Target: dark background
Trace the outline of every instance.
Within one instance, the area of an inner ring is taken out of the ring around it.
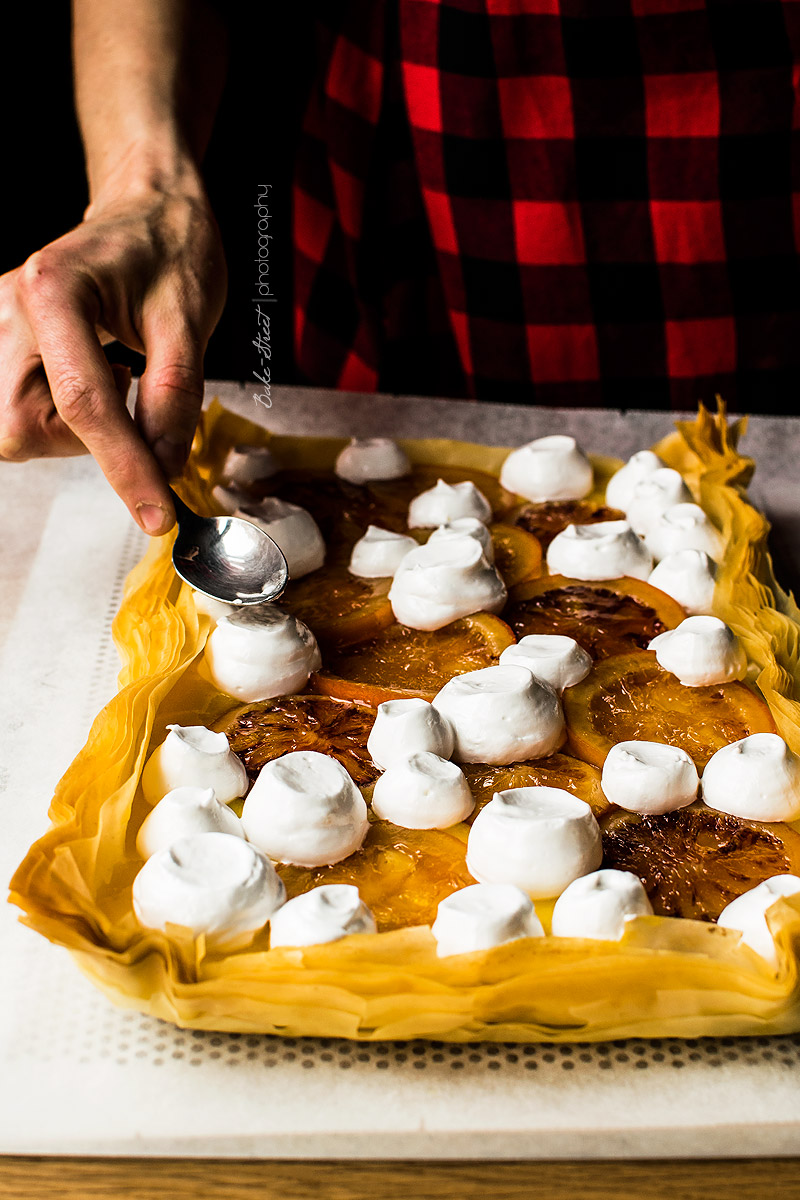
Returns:
[[[234,15],[231,24],[231,69],[204,168],[211,200],[221,228],[230,273],[227,308],[209,344],[205,367],[209,378],[249,379],[260,364],[251,340],[256,331],[252,304],[256,246],[256,218],[253,206],[261,183],[271,183],[270,202],[275,237],[270,247],[271,276],[278,299],[271,312],[273,382],[298,382],[292,355],[291,232],[291,169],[293,148],[307,92],[312,54],[310,20],[300,4],[288,4],[264,26],[261,38],[250,13]],[[88,200],[81,143],[73,108],[71,72],[69,3],[15,6],[13,33],[6,33],[0,59],[0,109],[5,115],[3,135],[4,182],[0,227],[0,274],[21,264],[31,253],[79,223]],[[118,346],[108,348],[109,358],[131,364],[137,374],[144,368],[141,357]]]

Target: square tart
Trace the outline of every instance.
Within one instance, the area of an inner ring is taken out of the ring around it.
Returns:
[[[266,932],[236,953],[214,951],[177,928],[167,935],[140,927],[132,910],[131,884],[141,864],[135,852],[135,836],[147,810],[138,782],[147,756],[164,738],[168,724],[230,726],[237,703],[217,691],[196,672],[212,624],[171,568],[172,534],[154,541],[129,578],[113,630],[123,661],[118,694],[96,718],[86,744],[60,783],[50,809],[51,828],[30,850],[11,882],[11,900],[23,910],[23,922],[70,950],[82,970],[115,1002],[189,1028],[372,1040],[427,1038],[454,1041],[583,1041],[638,1037],[774,1034],[800,1031],[800,895],[783,899],[771,910],[769,922],[780,957],[777,971],[740,942],[739,935],[703,920],[667,916],[635,917],[619,942],[547,937],[522,939],[485,951],[439,958],[428,922],[435,887],[451,890],[473,881],[460,865],[466,826],[419,837],[383,823],[381,850],[406,856],[423,882],[400,927],[387,906],[377,932],[310,947],[269,949]],[[701,409],[696,420],[684,423],[654,448],[667,464],[680,470],[698,501],[724,536],[726,551],[717,576],[714,612],[733,628],[747,652],[754,684],[769,709],[769,719],[794,752],[800,752],[800,612],[774,579],[766,549],[767,521],[745,499],[754,464],[736,449],[746,423]],[[273,437],[214,403],[202,421],[180,491],[199,512],[217,513],[211,494],[229,448],[238,443],[269,445],[286,471],[329,473],[345,439]],[[493,508],[507,503],[495,481],[507,449],[441,440],[402,441],[419,479],[467,471],[495,477]],[[322,633],[323,670],[313,682],[358,719],[348,735],[367,798],[374,774],[363,746],[376,693],[337,700],[325,658],[351,664],[364,629]],[[495,655],[514,637],[500,621],[478,630],[482,651]],[[601,506],[606,482],[619,463],[593,457],[598,490],[587,500]],[[500,558],[508,570],[531,562],[516,554],[510,534]],[[463,633],[446,647],[445,656],[468,650],[466,670],[476,646]],[[598,773],[591,763],[578,763],[576,792]],[[472,788],[490,790],[498,782],[475,771]],[[436,678],[416,683],[416,695],[435,692]],[[305,890],[315,880],[294,878],[289,888]],[[276,743],[275,755],[295,746]]]

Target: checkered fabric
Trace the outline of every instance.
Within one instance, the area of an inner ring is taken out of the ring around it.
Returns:
[[[800,116],[800,3],[791,0],[521,0],[343,0],[326,4],[318,48],[321,66],[304,125],[294,188],[297,360],[306,379],[327,386],[469,396],[506,402],[688,408],[721,392],[732,406],[757,411],[784,411],[800,385]]]

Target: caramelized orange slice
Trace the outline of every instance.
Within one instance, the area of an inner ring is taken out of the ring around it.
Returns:
[[[507,524],[498,523],[491,526],[491,532],[495,555],[495,566],[508,589],[539,577],[542,572],[542,548],[537,538],[523,530]]]
[[[350,574],[345,562],[326,566],[288,584],[281,598],[280,605],[306,623],[323,646],[327,644],[346,645],[372,637],[393,623],[394,617],[388,595],[391,579],[363,579]]]
[[[522,504],[507,515],[506,519],[537,537],[545,550],[555,536],[570,524],[589,524],[607,521],[625,519],[625,514],[619,510],[603,505],[594,504],[586,500],[575,501],[552,501]]]
[[[374,915],[379,931],[433,923],[440,900],[451,893],[475,882],[466,869],[465,858],[466,842],[448,831],[403,829],[385,821],[374,821],[360,850],[338,864],[316,868],[277,865],[277,869],[286,886],[289,899],[321,884],[343,883],[357,885],[362,899]]]
[[[396,622],[369,640],[349,646],[333,649],[325,656],[324,669],[312,677],[310,684],[319,692],[372,705],[397,697],[416,696],[431,699],[446,682],[455,675],[496,664],[502,650],[516,640],[506,623],[492,614],[479,613],[455,621],[437,631],[417,631]]]
[[[375,781],[379,773],[366,749],[366,742],[375,718],[374,710],[359,704],[318,695],[298,695],[257,702],[236,709],[219,720],[213,728],[225,732],[232,748],[244,764],[252,780],[266,763],[291,751],[310,750],[333,756],[345,767],[357,785],[364,787]]]
[[[556,753],[546,758],[526,761],[507,766],[498,766],[486,764],[463,764],[462,768],[476,801],[476,807],[468,822],[471,822],[483,806],[491,800],[495,792],[508,789],[532,786],[543,786],[561,788],[570,792],[589,804],[597,817],[609,810],[610,806],[602,791],[600,782],[601,774],[598,768],[564,753]]]
[[[529,634],[562,634],[573,638],[596,659],[629,651],[644,649],[657,634],[677,626],[686,616],[684,609],[669,596],[645,582],[629,577],[600,582],[582,581],[558,575],[545,576],[514,588],[503,615],[519,638]]]
[[[698,801],[686,808],[658,816],[647,816],[614,809],[601,819],[605,866],[633,872],[642,880],[657,915],[714,920],[731,900],[773,875],[800,871],[800,835],[785,824],[747,821],[711,810]]]
[[[756,732],[776,732],[767,703],[741,682],[695,688],[683,687],[674,676],[660,668],[652,651],[607,658],[596,664],[583,682],[565,690],[563,700],[569,747],[575,755],[602,767],[609,750],[618,742],[634,739],[660,742],[683,748],[694,760],[700,771],[714,752],[723,746]]]

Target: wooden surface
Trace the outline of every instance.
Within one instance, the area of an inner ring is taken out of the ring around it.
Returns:
[[[546,1200],[658,1200],[783,1200],[800,1197],[800,1159],[694,1161],[473,1163],[321,1162],[146,1159],[44,1159],[15,1157],[0,1159],[0,1200],[149,1200],[157,1196],[177,1200],[321,1200]]]

